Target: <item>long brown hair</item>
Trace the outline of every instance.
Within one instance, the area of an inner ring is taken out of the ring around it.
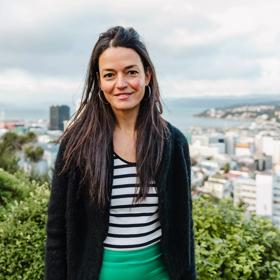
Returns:
[[[139,179],[137,186],[138,194],[135,201],[140,201],[144,199],[148,193],[151,181],[154,181],[161,162],[164,145],[164,140],[169,134],[166,122],[161,116],[162,112],[162,105],[160,101],[160,97],[159,88],[154,67],[144,44],[140,39],[138,33],[132,28],[126,28],[119,26],[109,28],[106,32],[101,33],[94,47],[91,55],[86,78],[81,104],[74,117],[62,136],[60,140],[66,140],[66,145],[63,157],[64,162],[62,173],[67,171],[73,166],[78,167],[82,175],[82,180],[92,199],[101,207],[105,205],[107,199],[109,199],[109,191],[110,183],[108,177],[108,171],[112,162],[111,150],[113,138],[113,133],[116,121],[115,117],[110,105],[101,100],[98,95],[100,90],[98,80],[99,66],[98,64],[100,55],[109,47],[121,47],[130,48],[136,51],[140,57],[144,67],[145,73],[148,69],[151,73],[151,79],[149,85],[151,89],[151,94],[145,89],[145,95],[141,102],[135,128],[137,132],[136,149],[136,167]]]

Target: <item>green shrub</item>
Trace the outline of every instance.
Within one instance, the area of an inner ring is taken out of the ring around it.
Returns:
[[[234,207],[231,200],[223,200],[216,202],[209,196],[204,196],[194,200],[195,239],[196,241],[196,262],[198,275],[198,279],[203,280],[216,279],[214,280],[225,279],[236,279],[240,280],[253,279],[269,279],[273,280],[280,279],[280,231],[275,228],[270,221],[256,216],[246,217],[242,208]]]
[[[8,204],[5,212],[3,211],[0,223],[0,279],[11,280],[24,279],[28,280],[35,279],[43,279],[45,234],[46,212],[49,194],[48,184],[40,185],[34,181],[29,183],[29,187],[22,184],[22,188],[29,189],[29,193],[20,201],[16,200]],[[0,178],[2,177],[0,173]]]
[[[39,147],[32,145],[28,144],[30,145],[23,146],[25,147],[23,148],[26,159],[28,159],[30,161],[35,163],[42,159],[43,153],[44,155],[44,150],[40,147]]]
[[[268,220],[254,216],[249,218],[244,215],[244,209],[240,207],[234,207],[231,200],[223,200],[219,201],[209,196],[202,196],[194,199],[193,208],[195,227],[196,255],[196,263],[198,280],[241,279],[239,280],[260,279],[272,280],[280,279],[280,232]],[[24,279],[32,280],[43,279],[44,265],[44,248],[46,237],[45,226],[47,205],[49,197],[49,185],[29,180],[22,172],[11,175],[0,169],[0,197],[5,197],[5,207],[1,206],[0,217],[0,279],[11,280]],[[7,195],[8,191],[12,193]]]
[[[18,172],[17,174],[13,175],[7,172],[0,168],[0,212],[3,211],[3,207],[7,206],[10,203],[16,200],[19,201],[27,197],[30,191],[31,187],[26,176],[22,173]]]
[[[3,143],[0,143],[0,168],[2,168],[7,171],[13,173],[17,171],[18,169],[18,162],[19,160],[15,153],[10,147],[6,147]]]

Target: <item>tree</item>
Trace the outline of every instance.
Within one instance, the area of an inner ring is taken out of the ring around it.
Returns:
[[[223,166],[224,173],[228,173],[230,170],[230,165],[231,164],[227,163]]]
[[[27,145],[29,146],[25,146],[24,149],[25,157],[32,162],[35,163],[41,160],[44,153],[44,151],[41,147],[37,147],[32,145]]]
[[[21,143],[20,138],[16,133],[12,132],[7,132],[2,136],[2,140],[1,142],[4,146],[4,147],[8,149],[19,150],[21,149]]]
[[[25,135],[19,135],[13,132],[8,132],[4,134],[0,140],[0,168],[2,168],[12,173],[16,172],[18,169],[18,163],[19,159],[16,155],[16,151],[18,151],[22,149],[23,145],[27,143],[36,141],[37,137],[35,133],[31,132],[29,132]],[[28,154],[28,156],[31,161],[35,161],[35,162],[39,160],[42,153],[42,149],[38,149],[32,149],[34,150],[29,149]]]
[[[18,159],[15,153],[15,150],[19,149],[20,145],[18,139],[17,134],[9,132],[5,134],[4,134],[0,140],[0,168],[2,168],[12,173],[14,173],[18,168]]]
[[[22,144],[33,142],[36,142],[37,140],[37,135],[33,132],[29,132],[26,134],[21,136],[22,142]]]

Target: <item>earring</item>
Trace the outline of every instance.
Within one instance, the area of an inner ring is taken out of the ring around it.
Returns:
[[[151,94],[151,89],[149,85],[145,86],[148,88],[148,97],[145,98],[145,100],[148,100],[150,98]]]
[[[110,104],[107,102],[103,101],[103,100],[100,94],[101,90],[99,92],[98,90],[98,95],[101,102],[105,104]]]

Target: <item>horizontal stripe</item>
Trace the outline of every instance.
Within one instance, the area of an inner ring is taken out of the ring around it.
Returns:
[[[143,237],[144,236],[150,235],[155,232],[159,230],[160,229],[160,225],[159,227],[153,229],[147,232],[140,233],[134,234],[129,233],[127,234],[120,234],[108,233],[108,235],[106,236],[110,237],[127,238]]]
[[[136,204],[130,205],[132,204],[126,205],[128,204],[120,205],[119,204],[117,205],[109,207],[112,209],[118,209],[125,208],[129,209],[134,208],[149,207],[155,207],[158,205],[156,204],[140,203],[142,204]]]
[[[127,214],[129,218],[129,215],[133,216],[135,214],[147,213],[151,213],[152,214],[157,213],[158,207],[156,206],[144,206],[142,207],[134,207],[126,208],[128,207],[123,208],[119,207],[114,208],[114,207],[110,209],[110,214],[112,214],[112,216],[115,216],[115,214]]]
[[[136,166],[136,163],[131,163],[127,164],[129,163],[123,161],[118,158],[114,158],[114,166],[117,166],[126,164],[128,166]]]
[[[135,245],[144,243],[155,239],[161,236],[161,229],[160,229],[148,236],[142,237],[124,238],[113,237],[107,236],[106,240],[105,241],[106,244],[117,245],[128,245],[128,246],[133,244],[135,247]]]
[[[131,167],[123,166],[122,168],[114,169],[113,176],[121,175],[126,174],[137,174],[136,169],[136,167]]]
[[[161,237],[161,228],[158,210],[158,198],[157,189],[155,185],[155,181],[151,180],[147,195],[144,199],[136,202],[132,201],[138,196],[140,190],[138,187],[139,177],[137,173],[136,164],[131,164],[116,155],[114,159],[113,179],[110,208],[109,225],[107,236],[104,242],[104,247],[113,248],[117,250],[125,250],[142,247],[159,241]]]
[[[119,185],[114,185],[113,184],[112,189],[125,188],[135,188],[135,187],[139,185],[137,184],[121,184]]]
[[[124,245],[115,245],[104,243],[105,247],[109,248],[122,249],[131,249],[138,248],[142,247],[147,246],[160,241],[161,237],[160,236],[152,240],[142,243],[138,244]]]
[[[136,221],[135,217],[118,217],[110,216],[109,219],[109,223],[118,224],[126,225],[127,224],[135,224],[136,222]],[[141,224],[142,223],[148,223],[158,218],[158,214],[157,212],[152,215],[146,216],[141,216],[137,217],[137,223]]]
[[[116,217],[135,217],[146,216],[150,216],[154,214],[153,212],[151,213],[136,213],[126,214],[128,213],[115,214],[110,212],[110,215]]]
[[[127,174],[115,175],[114,174],[113,179],[124,178],[132,178],[130,177],[134,178],[132,177],[137,177],[137,174],[133,174],[135,173],[131,174]]]
[[[115,171],[116,170],[124,168],[132,167],[134,166],[129,166],[126,164],[122,164],[120,165],[114,166],[114,173]],[[136,166],[135,167],[136,169]]]
[[[125,228],[138,227],[143,227],[148,226],[157,222],[159,222],[159,218],[158,218],[154,220],[149,222],[143,223],[131,224],[133,223],[129,224],[121,224],[109,223],[109,227],[116,227],[120,228],[121,227]]]
[[[155,228],[160,228],[160,224],[158,220],[156,223],[152,223],[152,224],[148,226],[136,227],[123,228],[117,227],[112,227],[112,225],[109,229],[108,236],[112,236],[112,234],[127,235],[147,234],[152,233]]]
[[[144,201],[140,201],[132,205],[133,199],[134,197],[136,200],[136,194],[130,194],[129,193],[130,197],[128,197],[112,199],[111,206],[123,205],[127,205],[128,209],[130,207],[128,206],[135,207],[139,207],[139,205],[150,204],[157,204],[154,206],[157,206],[158,198],[153,196],[148,196]]]
[[[137,197],[137,194],[123,194],[121,195],[112,195],[111,199],[112,198],[113,199],[128,198],[132,198]],[[157,199],[157,195],[156,193],[154,194],[149,194],[151,193],[147,194],[147,197],[156,197]]]
[[[137,182],[136,179],[138,177],[130,177],[128,178],[113,178],[113,186],[121,185],[126,184],[135,184]]]
[[[114,195],[135,194],[136,191],[139,192],[139,187],[134,186],[131,184],[127,184],[129,185],[122,185],[114,186],[112,189],[112,195]],[[148,195],[151,194],[157,194],[157,191],[155,187],[150,187],[149,190]]]

